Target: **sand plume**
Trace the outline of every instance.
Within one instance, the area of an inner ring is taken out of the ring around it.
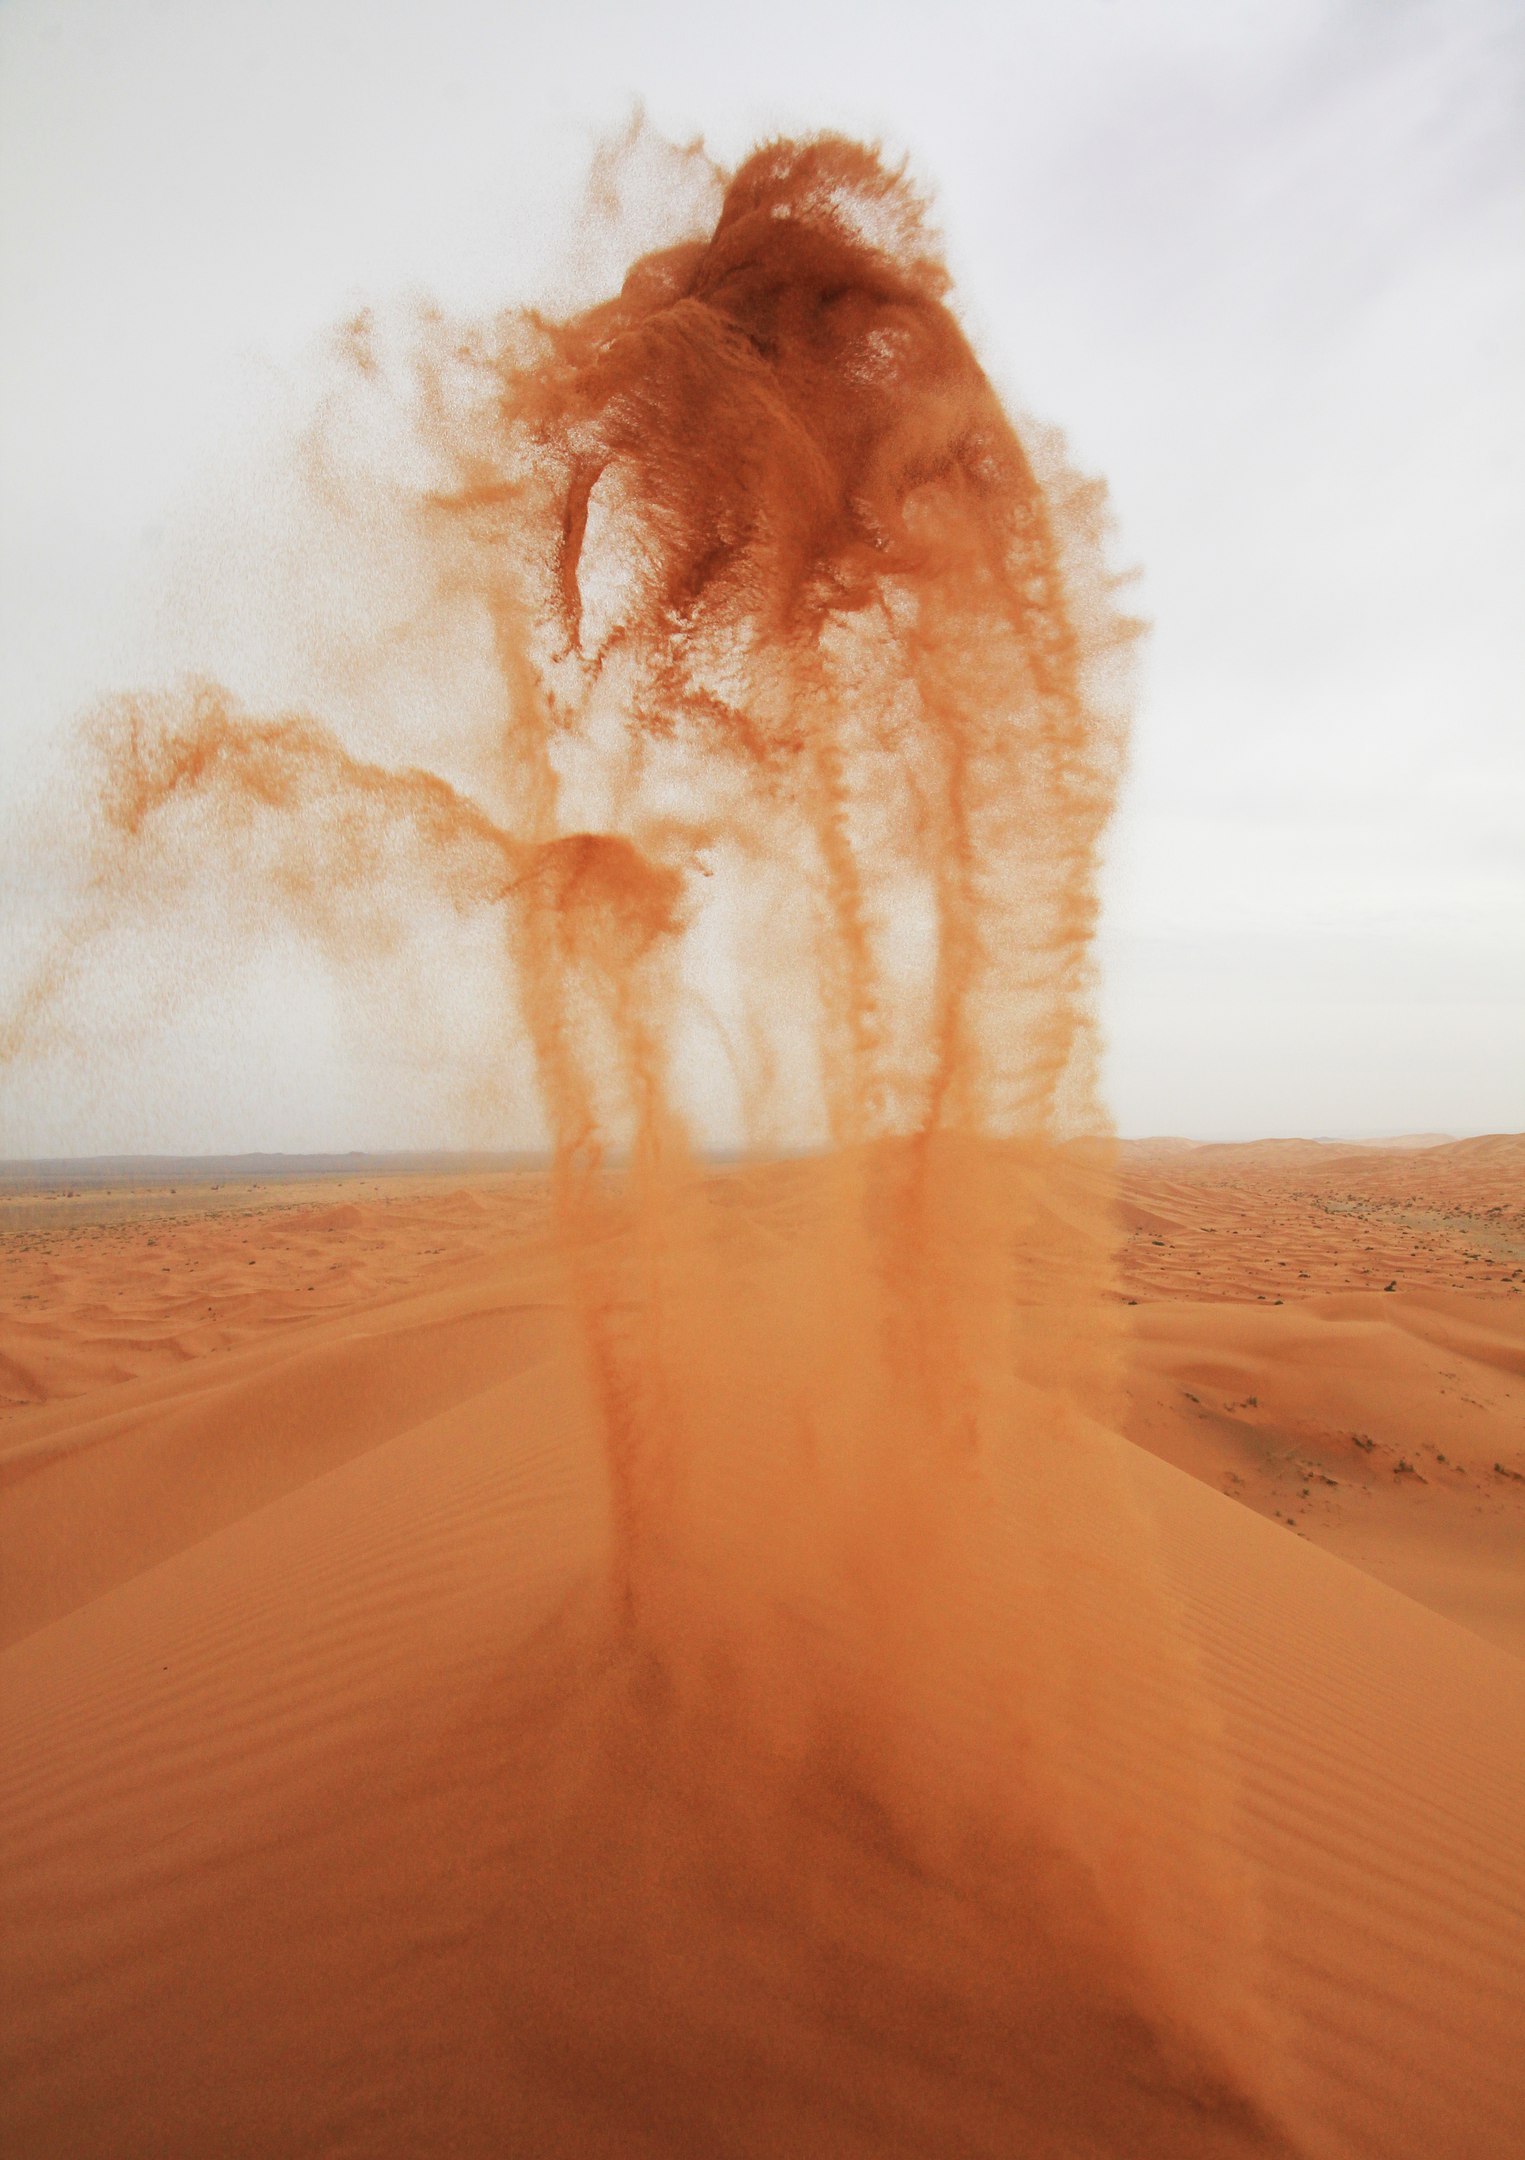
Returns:
[[[1097,1425],[1115,1400],[1104,1200],[1090,995],[1096,852],[1120,768],[1129,638],[1103,560],[1104,500],[1042,431],[1013,425],[959,326],[926,209],[905,176],[851,141],[774,142],[696,192],[706,214],[589,308],[423,328],[397,416],[429,479],[391,498],[450,598],[488,628],[502,717],[491,796],[354,757],[316,717],[250,718],[217,689],[115,703],[94,733],[102,796],[90,907],[146,906],[199,868],[311,931],[342,967],[427,895],[496,923],[514,1030],[530,1043],[553,1160],[560,1252],[606,1454],[610,1534],[597,1577],[547,1652],[547,1700],[509,1750],[529,1814],[500,1959],[526,2062],[523,2133],[559,2151],[558,2089],[635,2113],[668,2151],[1227,2153],[1276,2150],[1274,2048],[1246,1977],[1256,1930],[1251,1889],[1211,1857],[1227,1795],[1170,1597]],[[358,383],[379,366],[364,324],[349,339]],[[747,1152],[724,1173],[702,1159],[717,1139]]]

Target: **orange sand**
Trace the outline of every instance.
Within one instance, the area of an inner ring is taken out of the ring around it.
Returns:
[[[622,1686],[597,1617],[610,1531],[607,1472],[566,1279],[545,1237],[541,1181],[356,1178],[347,1185],[20,1198],[5,1214],[0,1338],[29,1395],[2,1420],[5,2149],[30,2154],[1171,2154],[1276,2152],[1490,2159],[1517,2148],[1525,2101],[1521,2054],[1525,1665],[1496,1646],[1516,1626],[1525,1499],[1519,1438],[1522,1303],[1438,1280],[1391,1294],[1322,1288],[1363,1258],[1365,1188],[1346,1162],[1300,1167],[1298,1215],[1274,1154],[1248,1150],[1125,1164],[1126,1206],[1171,1228],[1127,1263],[1139,1349],[1130,1444],[1100,1439],[1088,1472],[1155,1542],[1225,1782],[1191,1867],[1254,1895],[1253,1997],[1265,2107],[1182,2085],[1114,1996],[1111,1937],[1085,1923],[1086,1886],[1038,1849],[987,1911],[902,1855],[891,1825],[822,1790],[789,1855],[815,1889],[771,1879],[747,1795],[759,1764],[716,1766],[741,1789],[722,1837],[704,1784],[665,1797],[675,1937],[625,1925],[645,1766],[641,1718],[615,1719],[629,1822],[585,1753]],[[1185,1808],[1168,1720],[1094,1680],[1089,1721],[1070,1727],[1077,1793],[1124,1838],[1139,1810]],[[1048,1583],[1044,1616],[1060,1643],[1112,1638],[1124,1674],[1150,1613],[1121,1609],[1123,1560]],[[804,1169],[722,1174],[733,1206],[786,1240]],[[1284,1238],[1321,1288],[1276,1310],[1244,1294]],[[1300,1536],[1209,1487],[1238,1465],[1234,1491],[1268,1514],[1295,1468],[1341,1480],[1293,1500]],[[1422,1205],[1455,1209],[1455,1150],[1404,1166]],[[1423,1447],[1469,1432],[1455,1492]],[[978,1586],[983,1610],[1022,1610],[998,1576]]]
[[[425,314],[407,351],[359,318],[303,468],[350,510],[356,595],[377,545],[418,568],[405,629],[379,589],[355,666],[420,663],[422,740],[382,765],[334,709],[252,714],[213,682],[111,699],[85,733],[89,838],[72,915],[0,1021],[6,1068],[81,1033],[123,956],[189,982],[283,923],[373,1004],[402,954],[438,970],[503,1053],[483,1109],[534,1092],[554,1154],[551,1176],[139,1196],[24,1194],[4,1282],[4,1921],[7,2132],[26,2154],[787,2155],[803,2159],[1498,2155],[1520,2141],[1525,1664],[1512,1655],[1507,1444],[1486,1486],[1476,1453],[1518,1370],[1503,1155],[1354,1161],[1147,1154],[1125,1181],[1131,1290],[1112,1283],[1111,1153],[1095,1141],[1097,859],[1124,757],[1130,623],[1107,558],[1105,492],[1002,406],[963,330],[924,201],[872,148],[823,136],[765,144],[732,173],[675,151],[618,291],[565,318],[511,308],[472,326]],[[603,164],[591,213],[618,221],[629,165]],[[705,1168],[701,1139],[744,1137],[748,1168]],[[1302,1538],[1212,1486],[1294,1507]],[[1321,1480],[1347,1444],[1369,1497]],[[347,411],[376,459],[344,478]],[[385,1003],[400,1040],[429,1024],[402,994]]]
[[[1520,1656],[1525,1649],[1525,1138],[1497,1135],[1409,1151],[1294,1143],[1166,1149],[1146,1143],[1125,1149],[1120,1209],[1124,1230],[1123,1277],[1135,1350],[1126,1431],[1151,1451]]]

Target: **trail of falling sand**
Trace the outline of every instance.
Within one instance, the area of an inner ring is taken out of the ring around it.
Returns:
[[[602,1422],[615,1524],[607,1584],[556,1719],[525,1736],[525,1780],[541,1797],[501,1955],[534,2150],[622,2113],[673,2152],[1182,2153],[1276,2151],[1273,2042],[1253,1999],[1254,1899],[1216,1856],[1225,1792],[1188,1658],[1106,1438],[1115,1370],[1097,1153],[1090,959],[1097,851],[1121,765],[1128,638],[1102,562],[1103,499],[1039,432],[1014,429],[949,309],[947,276],[914,189],[866,148],[828,138],[771,144],[714,184],[703,227],[632,264],[617,295],[562,319],[520,311],[463,334],[435,324],[399,411],[436,476],[404,509],[457,606],[464,592],[491,625],[503,707],[501,770],[491,811],[433,773],[364,763],[312,718],[251,719],[216,687],[114,701],[93,726],[99,834],[86,913],[7,1026],[13,1059],[99,926],[202,875],[257,889],[343,962],[378,910],[402,915],[421,891],[495,920],[553,1145],[559,1224]],[[731,1046],[732,1098],[696,1100],[689,1050],[705,1026]],[[700,1158],[718,1128],[755,1158],[721,1175]],[[376,368],[363,324],[353,335],[358,375]]]

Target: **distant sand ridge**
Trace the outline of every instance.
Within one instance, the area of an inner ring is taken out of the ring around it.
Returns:
[[[1495,1642],[1525,1657],[1525,1139],[1500,1135],[1400,1152],[1306,1144],[1201,1148],[1164,1157],[1150,1148],[1124,1149],[1119,1208],[1126,1231],[1121,1266],[1134,1347],[1126,1430],[1144,1446]]]

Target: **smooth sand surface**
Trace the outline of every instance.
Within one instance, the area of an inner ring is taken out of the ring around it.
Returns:
[[[1385,1161],[1145,1151],[1123,1161],[1132,1438],[1085,1434],[1075,1521],[1098,1494],[1151,1554],[1162,1606],[1127,1601],[1132,1563],[1065,1571],[1066,1503],[1049,1509],[1042,1627],[1080,1666],[1064,1789],[1122,1842],[1147,1808],[1175,1876],[1190,1886],[1164,1991],[1189,2000],[1232,1908],[1235,2044],[1254,2075],[1230,2086],[1156,2021],[1118,1931],[1086,1920],[1087,1880],[1038,1842],[1025,1868],[967,1853],[931,1870],[841,1787],[774,1793],[767,1758],[689,1748],[665,1783],[649,1762],[643,1675],[610,1656],[600,1588],[610,1533],[606,1473],[571,1301],[536,1178],[357,1180],[330,1193],[257,1186],[234,1205],[81,1203],[70,1221],[8,1217],[0,1289],[9,1406],[0,1425],[4,2149],[20,2154],[1254,2154],[1491,2160],[1525,2148],[1525,1666],[1519,1655],[1524,1515],[1518,1141],[1496,1158]],[[1188,1701],[1151,1698],[1149,1632],[1169,1625]],[[1035,1609],[994,1576],[969,1595],[1017,1629]],[[1183,1784],[1182,1715],[1212,1789]],[[988,1745],[954,1705],[948,1729],[975,1761]]]

